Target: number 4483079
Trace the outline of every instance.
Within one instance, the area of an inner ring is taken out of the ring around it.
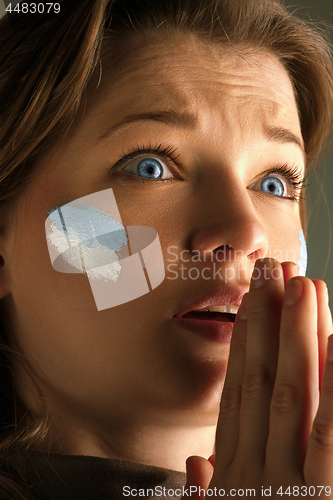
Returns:
[[[7,8],[6,6],[6,11],[10,13],[15,13],[13,12],[25,14],[31,13],[30,14],[38,13],[40,14],[47,13],[47,14],[51,12],[58,13],[60,12],[60,3],[37,3],[39,4],[33,3],[17,3],[14,8],[10,2]]]
[[[331,496],[331,487],[327,486],[292,486],[294,487],[289,486],[284,490],[282,486],[278,489],[277,494],[283,496],[283,495],[294,496],[319,496],[323,493],[323,496]]]

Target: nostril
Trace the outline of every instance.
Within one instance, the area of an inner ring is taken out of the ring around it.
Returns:
[[[262,254],[260,250],[252,252],[253,253],[248,254],[241,249],[235,249],[230,245],[223,245],[214,249],[213,253],[214,257],[219,263],[224,262],[230,263],[234,263],[238,262],[239,263],[246,262],[250,261],[254,265],[257,259],[261,258]]]
[[[231,261],[233,257],[233,250],[231,246],[227,245],[223,245],[218,247],[214,250],[214,253],[218,261],[221,262]]]
[[[253,252],[248,255],[248,259],[254,263],[259,259],[261,258],[265,258],[265,257],[260,250],[258,250]]]

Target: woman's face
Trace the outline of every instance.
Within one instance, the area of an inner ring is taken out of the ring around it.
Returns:
[[[282,262],[299,258],[301,228],[298,201],[292,199],[297,193],[285,171],[289,167],[303,176],[305,167],[299,118],[291,83],[285,70],[276,57],[264,52],[240,53],[197,43],[189,38],[165,42],[156,40],[131,50],[121,68],[102,79],[102,84],[90,99],[81,120],[76,121],[67,137],[38,161],[39,174],[21,197],[3,237],[3,309],[11,343],[18,345],[41,372],[43,389],[51,406],[101,423],[131,415],[154,422],[165,420],[210,425],[216,422],[222,386],[226,370],[229,348],[227,328],[207,325],[211,317],[197,329],[192,322],[175,317],[209,295],[235,304],[248,289],[255,259],[270,256]],[[57,272],[51,266],[45,231],[45,221],[50,211],[71,201],[109,188],[113,191],[124,226],[148,226],[157,230],[162,248],[166,275],[162,284],[142,297],[98,312],[87,276]],[[141,161],[150,158],[148,164]]]

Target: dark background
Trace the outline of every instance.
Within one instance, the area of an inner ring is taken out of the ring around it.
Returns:
[[[308,192],[308,212],[309,216],[308,223],[308,261],[307,276],[312,279],[316,278],[323,279],[327,284],[332,296],[330,300],[331,310],[333,309],[333,264],[332,253],[333,225],[333,151],[322,163],[316,174],[311,176],[308,180],[309,185]],[[301,8],[300,12],[304,15],[308,15],[313,19],[320,22],[324,21],[330,32],[331,39],[333,40],[333,5],[332,0],[285,0],[285,3],[295,8]],[[5,6],[3,0],[0,0],[0,18],[5,14]],[[16,5],[17,1],[13,1],[12,6]],[[38,4],[38,0],[34,1]]]

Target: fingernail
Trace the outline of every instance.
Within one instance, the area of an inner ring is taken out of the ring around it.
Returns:
[[[240,307],[238,311],[238,316],[240,320],[245,320],[247,319],[246,310],[246,302],[247,294],[248,293],[244,294]]]
[[[251,280],[251,287],[258,288],[264,285],[270,279],[274,265],[272,259],[260,259],[256,261]]]
[[[285,303],[288,307],[296,303],[301,297],[303,293],[304,286],[302,281],[297,279],[292,279],[287,282],[285,296]]]
[[[326,284],[326,288],[327,300],[328,305],[329,303],[329,293],[327,285]]]

